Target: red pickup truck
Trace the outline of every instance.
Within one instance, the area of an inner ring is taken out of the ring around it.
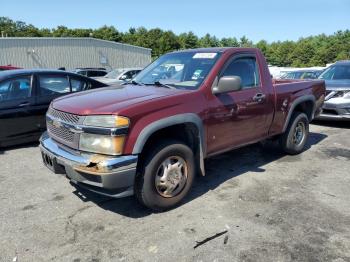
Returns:
[[[53,101],[46,115],[48,132],[42,135],[40,143],[44,164],[54,172],[64,174],[73,182],[92,191],[114,197],[121,197],[134,194],[141,203],[154,210],[163,210],[171,208],[178,204],[190,190],[196,173],[205,174],[204,160],[214,155],[266,139],[278,139],[283,150],[289,154],[297,154],[303,151],[309,132],[309,122],[319,113],[325,97],[325,81],[304,81],[272,80],[264,57],[258,49],[250,48],[211,48],[180,51],[164,55],[145,68],[130,84],[88,91],[66,96]]]

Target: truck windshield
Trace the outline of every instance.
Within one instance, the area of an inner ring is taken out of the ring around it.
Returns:
[[[142,71],[134,78],[134,82],[147,85],[159,84],[179,89],[184,89],[193,90],[198,89],[220,56],[220,53],[212,52],[207,53],[191,51],[192,52],[180,52],[167,54],[160,57]]]
[[[348,65],[334,65],[325,70],[319,77],[320,79],[329,80],[350,80],[350,64]]]

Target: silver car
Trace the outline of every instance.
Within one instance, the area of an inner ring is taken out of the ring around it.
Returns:
[[[350,121],[350,60],[345,61],[341,61],[337,62],[325,70],[318,78],[325,80],[326,86],[326,95],[324,104],[321,115],[316,119],[333,120],[346,120]]]
[[[111,71],[104,76],[102,77],[94,77],[94,79],[101,82],[109,85],[114,84],[120,84],[128,82],[132,80],[142,69],[143,68],[119,68]]]

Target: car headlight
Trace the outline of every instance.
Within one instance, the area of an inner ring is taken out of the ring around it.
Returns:
[[[83,123],[85,126],[102,127],[108,128],[127,127],[129,124],[129,119],[125,117],[120,116],[108,115],[98,115],[94,116],[86,116]]]
[[[125,140],[125,136],[117,136],[101,135],[95,134],[83,133],[80,135],[79,148],[79,149],[83,151],[103,154],[110,155],[118,155],[122,154],[124,144]]]
[[[115,136],[111,135],[96,134],[88,133],[80,133],[79,149],[84,151],[109,155],[118,155],[122,154],[123,149],[126,136],[124,135]],[[129,119],[125,117],[112,115],[97,115],[93,116],[86,116],[83,122],[83,126],[106,128],[124,128],[129,126]]]

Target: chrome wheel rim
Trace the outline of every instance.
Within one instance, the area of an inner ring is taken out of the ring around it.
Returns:
[[[295,128],[293,136],[293,143],[298,146],[299,144],[300,146],[303,142],[305,135],[306,128],[304,123],[299,121]]]
[[[186,184],[188,175],[188,170],[186,162],[182,157],[176,156],[172,156],[167,158],[162,162],[157,171],[155,179],[155,186],[158,193],[162,196],[168,198],[173,197],[177,195],[182,191]]]

